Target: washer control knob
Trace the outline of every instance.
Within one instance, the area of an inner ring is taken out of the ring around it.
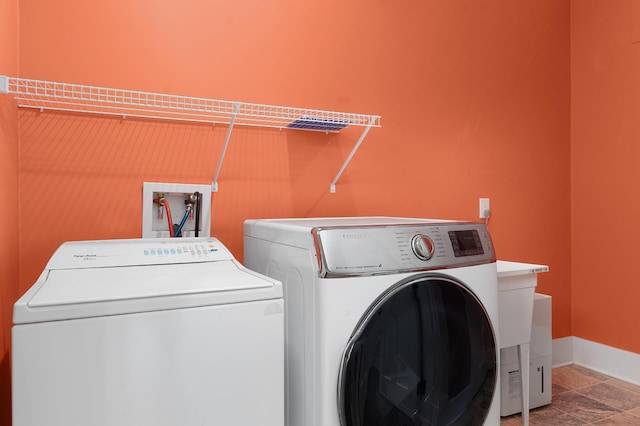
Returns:
[[[413,251],[417,258],[424,261],[429,260],[433,256],[435,248],[432,240],[425,234],[421,233],[414,235],[411,241],[411,246]]]

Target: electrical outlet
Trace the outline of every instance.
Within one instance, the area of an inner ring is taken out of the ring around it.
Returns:
[[[143,186],[142,225],[142,238],[153,238],[170,237],[169,225],[166,208],[157,201],[162,197],[168,202],[171,215],[172,226],[180,224],[187,211],[189,197],[196,192],[201,193],[201,202],[199,222],[199,237],[210,237],[211,209],[211,185],[199,185],[168,183],[145,182]],[[187,216],[180,236],[187,237],[195,237],[195,211]]]
[[[480,198],[479,201],[479,217],[482,219],[488,219],[490,216],[490,199],[488,198]]]

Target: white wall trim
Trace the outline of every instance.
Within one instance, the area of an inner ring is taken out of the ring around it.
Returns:
[[[556,339],[553,339],[553,349],[552,361],[553,367],[557,367],[574,363],[624,381],[640,385],[640,354],[634,353],[573,336]]]
[[[574,363],[574,353],[573,336],[563,338],[553,339],[552,344],[552,367],[558,367],[568,365]]]

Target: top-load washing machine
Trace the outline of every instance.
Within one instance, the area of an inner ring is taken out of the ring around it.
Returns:
[[[290,426],[310,426],[499,425],[499,365],[497,277],[494,249],[485,223],[383,217],[247,220],[244,226],[244,266],[282,281],[285,300],[286,424]]]
[[[244,268],[216,238],[160,238],[147,239],[73,242],[64,243],[54,254],[37,281],[14,305],[12,345],[13,426],[111,426],[242,425],[281,426],[284,422],[284,327],[282,287],[279,282]]]

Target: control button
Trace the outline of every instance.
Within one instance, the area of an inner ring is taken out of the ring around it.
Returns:
[[[169,249],[164,249],[164,254],[167,255],[170,253]]]
[[[150,252],[151,255],[156,255],[156,250],[154,249],[153,248]]]
[[[178,248],[177,251],[178,254],[182,254],[183,252],[184,251],[180,248]]]
[[[147,256],[150,254],[149,250],[144,250],[144,255]]]
[[[432,257],[434,253],[434,244],[432,240],[425,234],[420,233],[413,236],[411,242],[411,246],[414,253],[417,258],[421,260],[426,261]]]
[[[169,251],[171,251],[171,254],[176,254],[176,249],[173,248]]]

